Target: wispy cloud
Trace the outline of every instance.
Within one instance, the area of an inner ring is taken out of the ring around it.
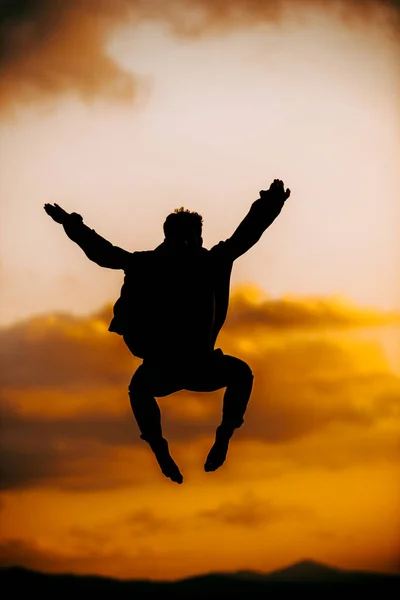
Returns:
[[[264,500],[259,498],[253,494],[246,494],[240,502],[228,502],[220,504],[218,507],[200,512],[199,516],[212,521],[220,522],[227,525],[248,528],[261,527],[282,520],[294,520],[314,517],[313,513],[310,509],[295,505],[289,506],[276,506],[273,502]]]

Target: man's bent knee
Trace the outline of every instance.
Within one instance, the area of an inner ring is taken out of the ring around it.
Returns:
[[[231,378],[233,379],[236,384],[252,385],[254,377],[253,373],[249,365],[245,362],[237,358],[237,362],[233,367],[231,374]]]
[[[143,369],[141,365],[133,375],[128,387],[128,392],[130,397],[140,396],[147,395],[150,393],[148,382]]]

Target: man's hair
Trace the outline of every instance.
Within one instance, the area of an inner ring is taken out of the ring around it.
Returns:
[[[164,234],[166,238],[178,238],[183,239],[188,232],[194,231],[201,236],[203,220],[202,216],[196,212],[192,212],[182,207],[176,210],[172,213],[168,215],[163,225]]]

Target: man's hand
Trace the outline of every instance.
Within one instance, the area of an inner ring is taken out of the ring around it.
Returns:
[[[268,191],[262,190],[260,192],[260,198],[279,204],[283,205],[289,197],[291,192],[289,188],[285,190],[283,181],[275,178]]]
[[[49,216],[56,222],[61,224],[65,223],[70,214],[63,209],[58,205],[56,204],[53,205],[48,203],[44,205],[44,209]]]

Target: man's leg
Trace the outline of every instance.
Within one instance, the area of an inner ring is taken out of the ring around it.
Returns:
[[[230,440],[235,430],[243,424],[244,416],[251,393],[253,384],[253,375],[251,369],[243,360],[223,354],[221,350],[215,350],[210,361],[189,378],[186,389],[193,391],[213,391],[225,387],[226,389],[223,400],[222,420],[216,431],[215,441],[207,457],[204,467],[206,471],[216,471],[225,461]]]
[[[150,446],[164,475],[173,481],[179,483],[183,483],[183,478],[178,467],[170,455],[167,441],[162,437],[161,414],[160,409],[154,396],[165,396],[177,391],[176,387],[173,382],[163,381],[162,373],[158,370],[147,368],[143,363],[134,374],[129,386],[129,394],[131,406],[141,434],[141,438],[147,442]]]

